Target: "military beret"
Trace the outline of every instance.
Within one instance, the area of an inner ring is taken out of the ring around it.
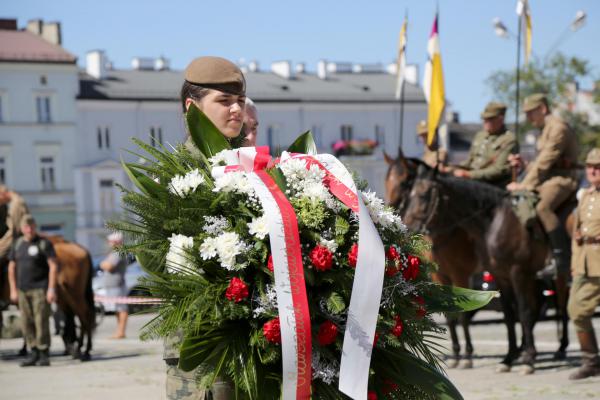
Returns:
[[[35,220],[31,214],[24,214],[20,221],[20,226],[32,225],[35,224]]]
[[[185,70],[185,80],[190,83],[209,88],[213,88],[239,95],[245,94],[246,84],[244,76],[241,70],[233,63],[223,58],[210,56],[204,56],[192,60]]]
[[[524,99],[523,107],[523,111],[526,112],[532,111],[543,104],[547,105],[549,104],[546,95],[542,93],[538,93],[529,96]]]
[[[504,115],[506,112],[507,107],[504,103],[496,102],[489,102],[486,106],[484,110],[481,114],[481,118],[483,119],[492,118],[496,117],[500,115]]]
[[[593,148],[588,154],[586,158],[586,164],[591,164],[595,165],[600,164],[600,148]]]
[[[418,135],[427,134],[428,132],[427,122],[425,120],[421,120],[417,125],[416,130]]]

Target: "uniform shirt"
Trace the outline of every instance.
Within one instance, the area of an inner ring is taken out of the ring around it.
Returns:
[[[446,164],[447,154],[446,150],[441,149],[435,150],[431,150],[426,146],[425,146],[422,160],[428,165],[433,168],[435,167],[438,162],[441,164]]]
[[[515,134],[507,130],[496,134],[492,134],[487,131],[483,130],[476,134],[470,148],[468,157],[460,166],[470,171],[470,178],[483,181],[493,184],[504,185],[511,181],[511,169],[508,158],[511,153],[518,153],[518,142]]]
[[[19,238],[13,245],[9,254],[9,260],[14,261],[16,265],[17,285],[18,289],[23,291],[41,288],[45,290],[48,286],[49,266],[47,262],[48,258],[55,258],[56,256],[52,243],[46,239],[36,235],[31,241],[27,241],[24,237]]]
[[[103,271],[102,277],[103,279],[103,286],[106,288],[112,288],[119,287],[125,284],[125,273],[127,265],[125,258],[120,256],[118,252],[112,252],[101,262],[108,262],[114,268],[110,271]]]
[[[13,241],[17,239],[21,234],[19,226],[22,218],[25,214],[28,214],[28,209],[22,197],[11,191],[11,199],[7,207],[7,213],[5,221],[7,229],[4,232],[0,239],[0,257],[7,255],[12,245]]]
[[[583,237],[600,238],[600,188],[592,188],[594,187],[585,190],[575,212],[575,230],[579,232]],[[572,264],[571,267],[573,275],[586,275],[590,277],[600,277],[600,243],[585,243],[578,246],[574,241],[573,248]]]
[[[545,181],[555,176],[561,176],[575,178],[575,168],[577,164],[578,147],[576,135],[562,119],[552,115],[548,115],[545,120],[545,124],[536,146],[538,153],[535,159],[528,167],[526,175],[522,182],[528,189],[535,189]]]

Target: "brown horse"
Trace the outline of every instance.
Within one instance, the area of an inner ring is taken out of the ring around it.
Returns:
[[[60,311],[64,314],[65,322],[63,335],[66,351],[83,361],[89,360],[92,346],[92,334],[95,327],[95,312],[92,285],[93,267],[89,252],[78,244],[66,241],[60,236],[46,236],[51,241],[54,247],[59,266],[57,278],[57,304]],[[2,291],[2,299],[8,301],[9,296],[8,281]],[[81,355],[81,349],[83,345],[84,336],[88,338],[85,352]],[[78,337],[76,333],[75,315],[79,321],[80,333]]]
[[[535,348],[533,338],[533,327],[538,318],[541,304],[541,295],[537,286],[536,273],[544,267],[549,253],[547,244],[528,233],[512,210],[507,192],[484,183],[450,177],[439,177],[436,170],[422,168],[415,181],[407,209],[405,221],[410,227],[420,229],[426,228],[432,232],[445,232],[460,229],[466,232],[473,242],[479,261],[489,269],[496,279],[501,295],[501,301],[508,333],[509,349],[498,371],[508,371],[521,352],[517,345],[515,329],[517,314],[523,330],[522,358],[525,374],[534,372]],[[563,333],[556,357],[564,357],[568,339],[566,327],[567,321],[564,297],[559,296],[559,311],[562,307],[563,325]]]
[[[468,289],[470,278],[477,269],[480,263],[475,250],[474,242],[463,229],[458,228],[453,230],[434,232],[429,232],[429,239],[432,245],[429,258],[438,264],[438,271],[432,278],[439,283],[461,287]],[[404,157],[400,148],[398,156],[395,160],[384,152],[384,157],[388,167],[385,183],[386,191],[386,202],[398,210],[404,218],[409,201],[409,196],[417,175],[417,170],[420,165],[426,166],[421,160]],[[463,368],[471,368],[473,349],[469,326],[474,313],[461,313],[457,315],[447,315],[447,321],[452,343],[453,354],[448,363],[449,368],[453,368],[459,365]],[[457,323],[462,325],[466,344],[464,359],[460,356],[461,348],[457,332]]]

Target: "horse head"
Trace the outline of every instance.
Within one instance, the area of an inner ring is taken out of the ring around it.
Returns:
[[[420,164],[419,160],[405,158],[401,148],[399,148],[398,155],[395,159],[384,152],[384,157],[385,161],[388,165],[385,181],[385,199],[387,204],[397,209],[402,216],[408,203],[407,199],[415,179],[418,165]]]
[[[436,219],[439,204],[441,199],[440,195],[441,183],[438,178],[438,172],[437,168],[432,168],[424,164],[420,164],[417,169],[416,177],[412,186],[406,208],[404,216],[404,221],[409,228],[416,231],[424,233],[430,230]]]

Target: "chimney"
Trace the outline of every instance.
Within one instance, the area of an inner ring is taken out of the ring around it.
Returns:
[[[291,62],[289,61],[279,61],[271,64],[271,71],[275,74],[286,79],[290,79],[293,78],[293,72],[291,66]]]
[[[298,74],[304,74],[306,71],[306,64],[302,62],[301,63],[297,63],[295,67],[295,72]]]
[[[169,60],[162,56],[155,60],[154,65],[155,69],[159,71],[169,70],[170,68],[170,64]]]
[[[133,69],[136,70],[154,70],[154,59],[146,57],[134,57],[132,60],[131,64]]]
[[[0,21],[0,30],[7,30],[16,31],[17,29],[17,20],[15,19],[7,19],[1,18]]]
[[[253,60],[248,63],[247,68],[249,72],[259,72],[259,65],[258,61],[254,60]]]
[[[328,63],[327,64],[327,72],[335,74],[340,73],[351,73],[352,71],[352,63],[348,62],[330,62]]]
[[[43,23],[42,32],[41,37],[52,44],[60,46],[62,43],[61,31],[61,27],[60,22],[51,22],[47,23]]]
[[[87,53],[86,58],[86,72],[91,76],[99,80],[106,78],[106,70],[107,60],[104,51],[100,50],[95,50]]]
[[[383,72],[383,69],[382,64],[378,63],[373,63],[375,64],[354,64],[352,67],[352,72],[355,73],[379,73]]]
[[[325,60],[321,60],[318,62],[317,69],[317,75],[319,79],[326,80],[327,78],[327,61]]]

